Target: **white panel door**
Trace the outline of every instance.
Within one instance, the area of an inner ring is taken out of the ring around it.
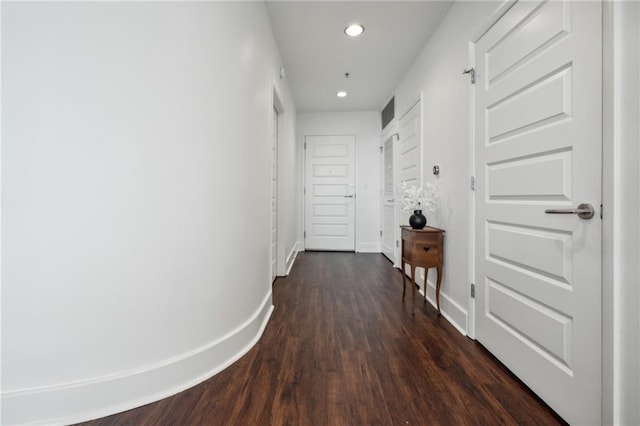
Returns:
[[[398,164],[399,168],[399,183],[405,182],[416,187],[421,187],[421,120],[420,115],[421,109],[420,102],[416,102],[399,120]],[[412,212],[402,211],[398,202],[399,225],[409,225],[409,218]]]
[[[305,136],[305,143],[305,249],[316,250],[355,251],[355,136]]]
[[[420,188],[422,184],[421,169],[421,105],[418,101],[399,119],[399,130],[398,153],[399,183],[405,182],[409,185],[414,185]],[[400,203],[396,203],[397,205],[396,209],[398,217],[398,226],[403,225],[409,225],[409,218],[413,212],[402,210]],[[404,273],[411,277],[411,269],[408,264],[406,266]]]
[[[384,172],[383,187],[383,218],[382,241],[382,253],[396,265],[397,260],[396,233],[397,232],[396,205],[395,200],[396,186],[394,174],[395,173],[394,160],[394,135],[390,135],[383,143],[383,168]]]
[[[277,179],[277,164],[278,126],[278,112],[274,107],[273,116],[273,129],[272,152],[272,167],[271,190],[271,277],[272,283],[275,279],[277,274],[277,188],[278,184]]]
[[[476,213],[476,338],[570,424],[599,424],[601,419],[601,220],[598,213],[601,200],[601,2],[542,1],[516,2],[476,43],[475,127]],[[589,220],[574,214],[551,214],[544,211],[575,209],[584,202],[592,205],[597,213]]]

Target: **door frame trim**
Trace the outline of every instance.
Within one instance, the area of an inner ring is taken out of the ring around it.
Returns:
[[[471,285],[474,283],[476,266],[475,263],[476,243],[475,214],[476,204],[475,189],[469,188],[467,201],[469,207],[468,212],[468,263],[468,275],[469,291],[467,294],[467,317],[466,332],[467,336],[475,340],[475,298],[471,296]],[[469,152],[468,161],[468,166],[470,181],[475,178],[475,102],[475,92],[473,84],[468,84],[467,89],[467,118],[468,148]],[[487,31],[485,30],[468,43],[468,53],[467,68],[475,68],[475,49],[478,39]],[[494,15],[491,20],[497,19]]]
[[[282,204],[281,199],[282,193],[281,180],[276,176],[276,266],[275,277],[287,275],[284,249],[284,245],[282,229],[285,229],[281,223],[282,216],[279,212],[279,208]],[[283,144],[283,133],[279,130],[284,128],[284,118],[285,110],[275,80],[272,84],[272,111],[277,112],[277,123],[278,129],[276,145],[276,175],[279,176],[281,160],[280,162],[281,148]],[[271,133],[273,134],[273,128]]]
[[[622,140],[625,135],[633,134],[638,119],[628,119],[628,113],[636,114],[640,113],[638,101],[630,107],[622,101],[622,96],[634,84],[623,75],[624,65],[621,60],[630,50],[640,57],[640,39],[631,39],[620,22],[626,20],[628,25],[638,27],[640,23],[640,10],[636,9],[635,15],[627,10],[636,3],[607,0],[602,2],[603,64],[603,124],[602,181],[603,193],[602,202],[604,206],[603,223],[602,276],[603,284],[602,299],[602,424],[614,424],[639,421],[640,413],[638,407],[623,406],[622,395],[635,391],[637,397],[640,390],[624,388],[625,384],[622,379],[626,372],[625,357],[623,343],[627,337],[623,333],[629,325],[622,316],[622,311],[629,310],[637,312],[636,306],[637,300],[625,297],[624,288],[635,284],[640,275],[636,262],[640,253],[637,242],[629,254],[625,245],[626,235],[635,233],[640,238],[637,222],[627,216],[628,212],[636,212],[640,202],[640,194],[637,190],[630,197],[621,186],[622,182],[640,183],[636,168],[627,164],[634,159],[627,157],[624,146],[635,142]],[[629,355],[636,358],[640,353]],[[636,146],[636,161],[639,154]],[[637,289],[635,297],[640,298]]]
[[[394,118],[382,131],[380,138],[381,147],[382,149],[380,162],[381,178],[380,186],[381,190],[380,207],[380,228],[384,234],[384,219],[385,199],[384,189],[385,169],[384,170],[385,159],[384,144],[391,138],[392,153],[393,157],[392,161],[393,173],[393,180],[394,186],[393,190],[394,206],[394,221],[393,225],[394,233],[394,244],[397,244],[399,240],[399,227],[397,211],[397,187],[398,181],[397,150],[399,138],[398,127],[398,118]],[[398,245],[394,246],[394,259],[392,263],[394,268],[400,268],[398,260]],[[381,252],[383,252],[383,236],[380,241]]]

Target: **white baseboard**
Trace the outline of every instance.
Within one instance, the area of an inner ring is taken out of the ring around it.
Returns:
[[[466,336],[467,334],[466,328],[467,322],[467,311],[447,295],[441,291],[440,296],[440,307],[442,316],[448,321],[462,334]],[[435,298],[435,285],[432,281],[427,281],[427,299],[432,306],[437,308],[437,304]],[[424,272],[420,271],[420,283],[424,282]],[[422,287],[419,292],[424,296]]]
[[[2,418],[0,422],[4,425],[47,424],[70,424],[95,419],[145,405],[173,395],[199,384],[218,373],[239,359],[253,347],[261,337],[273,310],[272,295],[269,291],[262,303],[251,317],[245,323],[226,335],[201,347],[167,360],[132,371],[87,380],[13,392],[2,393]]]
[[[358,242],[356,251],[360,253],[380,253],[381,251],[381,247],[379,242],[377,243],[359,243]]]
[[[294,246],[287,257],[286,262],[286,269],[285,276],[288,276],[291,270],[296,259],[296,257],[298,252],[297,248],[297,244],[294,245]]]

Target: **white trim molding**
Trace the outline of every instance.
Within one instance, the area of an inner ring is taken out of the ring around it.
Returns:
[[[640,269],[637,261],[640,254],[640,227],[637,220],[640,203],[640,175],[638,171],[640,128],[638,124],[640,112],[638,71],[640,67],[640,5],[636,2],[614,1],[603,1],[603,139],[603,370],[603,424],[640,424],[640,353],[640,318],[637,307],[640,302],[640,291],[637,284],[640,277]]]
[[[466,336],[467,332],[468,314],[466,310],[441,290],[440,299],[441,315],[457,329],[462,334]],[[427,279],[427,300],[434,308],[437,307],[435,295],[436,295],[436,289],[435,284],[431,281]],[[424,284],[424,270],[421,270],[418,274],[420,286],[420,294],[424,295],[423,282]]]
[[[256,311],[247,321],[228,334],[207,344],[175,357],[136,370],[123,372],[76,382],[58,384],[50,386],[2,393],[2,425],[55,424],[70,424],[98,418],[139,407],[173,395],[192,387],[210,378],[226,368],[246,354],[260,339],[273,311],[271,290]]]
[[[356,248],[356,252],[361,253],[380,253],[381,251],[381,247],[379,242],[375,242],[373,243],[358,243]]]
[[[284,276],[288,276],[290,273],[297,256],[298,250],[298,244],[294,244],[294,245],[291,250],[286,259],[286,272]]]

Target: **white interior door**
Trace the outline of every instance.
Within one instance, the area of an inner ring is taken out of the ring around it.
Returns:
[[[598,213],[601,200],[601,36],[601,2],[539,1],[516,2],[476,43],[475,126],[476,216],[476,338],[570,424],[599,424],[601,420],[601,220]],[[576,209],[582,202],[592,205],[597,213],[589,220],[574,214],[548,214],[549,209]]]
[[[277,223],[278,221],[277,216],[278,212],[277,207],[277,189],[278,185],[277,176],[277,164],[278,129],[278,112],[274,107],[273,114],[273,129],[272,152],[272,167],[271,190],[271,277],[272,283],[275,279],[277,274]]]
[[[394,159],[394,145],[395,133],[387,137],[383,143],[383,168],[384,172],[383,185],[383,218],[382,241],[382,251],[385,256],[395,264],[397,263],[397,248],[396,244],[397,236],[397,227],[395,193],[396,191]]]
[[[399,183],[405,182],[416,187],[421,187],[421,142],[420,133],[421,131],[420,102],[416,102],[399,120],[399,143],[398,155],[399,175]],[[409,217],[413,213],[401,210],[402,206],[398,205],[399,225],[409,225]]]
[[[305,249],[316,250],[355,251],[355,135],[345,136],[305,136]]]
[[[422,183],[421,170],[421,105],[419,101],[410,108],[399,120],[398,163],[398,169],[399,183],[405,182],[410,185],[421,187]],[[409,218],[412,212],[402,210],[400,203],[396,203],[396,211],[398,216],[397,227],[401,225],[409,225]],[[411,269],[408,264],[404,272],[411,277]]]

